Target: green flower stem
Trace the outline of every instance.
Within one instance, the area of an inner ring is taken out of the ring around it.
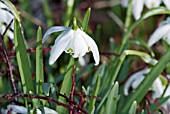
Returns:
[[[132,11],[133,7],[133,0],[130,0],[129,2],[129,6],[128,6],[126,18],[125,23],[125,33],[127,31],[131,24]]]
[[[73,30],[77,30],[78,29],[77,22],[76,18],[74,16],[73,21],[73,28],[72,26]]]

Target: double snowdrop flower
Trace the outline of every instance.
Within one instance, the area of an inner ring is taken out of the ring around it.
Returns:
[[[162,0],[133,0],[133,14],[135,19],[138,20],[141,16],[141,14],[144,8],[144,5],[149,9],[160,6],[160,5],[162,1]],[[122,7],[128,7],[128,4],[129,0],[121,0],[121,3]],[[165,5],[169,10],[170,8],[170,0],[163,0],[163,1]]]
[[[91,51],[93,55],[95,61],[95,65],[98,65],[99,63],[99,53],[98,48],[96,44],[92,38],[83,31],[81,29],[80,30],[76,24],[72,27],[56,26],[49,29],[47,31],[43,37],[43,38],[42,42],[44,43],[45,41],[50,35],[51,34],[55,32],[64,31],[59,35],[55,41],[55,43],[52,48],[50,56],[49,63],[50,65],[54,63],[63,52],[64,50],[67,53],[71,53],[69,54],[73,55],[73,58],[77,58],[82,57],[88,52]]]
[[[168,19],[164,21],[159,24],[159,26],[151,36],[149,39],[148,44],[150,47],[160,40],[162,37],[170,46],[170,18],[166,18]]]
[[[23,106],[13,105],[9,105],[8,104],[7,109],[1,109],[0,113],[1,112],[3,114],[7,114],[8,112],[8,110],[9,112],[11,108],[12,109],[12,113],[10,114],[19,114],[17,113],[22,114],[28,114],[28,109],[27,108]],[[49,108],[45,107],[44,108],[45,114],[59,114],[57,112]],[[38,109],[36,109],[36,114],[42,114],[40,110]],[[32,114],[33,112],[33,110],[30,110],[30,113]]]
[[[16,10],[12,4],[12,3],[6,0],[0,0],[0,34],[3,34],[7,26],[14,18],[17,18],[19,21],[19,17]],[[13,32],[14,28],[14,24],[12,21],[12,23],[9,30],[7,32],[8,37],[11,39],[15,38],[14,37]]]
[[[124,93],[127,97],[129,95],[129,91],[131,87],[133,90],[134,92],[135,90],[141,83],[145,78],[145,77],[150,71],[150,69],[149,68],[145,68],[145,69],[139,71],[130,76],[130,77],[125,84],[124,89]],[[157,78],[156,79],[152,85],[150,89],[150,90],[154,91],[152,93],[152,97],[153,99],[160,98],[162,95],[165,89],[165,85],[162,82],[161,78],[159,77]],[[168,86],[167,90],[165,92],[164,97],[169,96],[170,94],[170,86]],[[170,104],[170,100],[167,100],[162,106],[165,108],[167,108]]]

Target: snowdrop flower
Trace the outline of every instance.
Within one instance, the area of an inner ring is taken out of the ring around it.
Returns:
[[[92,38],[85,33],[85,32],[78,28],[78,26],[76,24],[76,20],[74,17],[73,22],[73,27],[56,26],[49,29],[47,31],[43,37],[42,43],[43,42],[44,44],[45,40],[49,37],[49,35],[55,32],[64,31],[59,35],[55,41],[55,43],[52,48],[50,56],[49,63],[50,65],[54,63],[62,53],[64,50],[67,54],[68,53],[72,54],[74,58],[78,58],[83,57],[86,53],[87,52],[92,51],[93,56],[95,61],[95,65],[98,65],[99,63],[99,53],[98,48],[96,44]]]
[[[8,105],[6,110],[2,110],[1,108],[1,113],[6,114],[7,114],[10,109],[12,109],[12,113],[10,114],[18,114],[16,113],[24,114],[28,114],[28,109],[26,107],[15,105]],[[45,107],[44,108],[45,114],[59,114],[57,112],[49,108]],[[36,114],[42,114],[40,110],[38,109],[36,109]],[[33,110],[31,110],[30,113],[32,114],[33,112]]]
[[[170,31],[169,33],[170,29],[170,18],[167,18],[167,20],[160,23],[159,26],[151,36],[149,39],[148,44],[150,47],[160,40],[162,37],[166,42],[167,40],[167,42],[170,46]]]
[[[19,17],[18,14],[16,10],[12,4],[12,3],[6,0],[1,0],[0,3],[0,34],[3,34],[5,30],[7,25],[9,25],[10,22],[15,18],[17,18],[19,21]],[[14,23],[12,23],[9,30],[7,32],[8,37],[11,39],[15,38],[14,37],[13,33],[14,27]]]
[[[138,20],[141,16],[141,14],[144,8],[144,5],[149,9],[157,7],[159,7],[162,1],[162,0],[133,0],[133,14],[135,19]],[[121,0],[121,3],[122,7],[128,7],[128,4],[129,0]],[[163,1],[166,7],[170,9],[170,0],[163,0]]]
[[[142,70],[137,72],[130,76],[130,77],[125,84],[124,89],[124,94],[127,96],[129,94],[129,90],[132,85],[132,89],[136,89],[138,87],[145,77],[145,75],[149,73],[150,69],[148,68],[146,68]]]
[[[148,68],[146,68],[142,70],[137,72],[132,75],[131,76],[127,81],[125,84],[124,89],[124,93],[126,96],[129,94],[129,90],[131,86],[134,91],[140,84],[144,79],[146,74],[147,75],[150,71],[150,69]],[[165,85],[163,85],[160,77],[156,78],[156,79],[152,85],[150,89],[150,90],[154,91],[152,93],[152,97],[153,99],[160,98],[162,95],[164,91],[165,87]],[[170,84],[165,92],[164,97],[169,96],[170,94]],[[166,101],[162,106],[165,108],[169,107],[167,106],[170,105],[170,99]]]

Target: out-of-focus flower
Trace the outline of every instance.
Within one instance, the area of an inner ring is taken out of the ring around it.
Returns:
[[[14,18],[17,18],[19,21],[19,17],[17,12],[15,8],[12,4],[12,3],[7,0],[1,0],[0,3],[0,34],[3,34],[7,26]],[[15,38],[14,37],[13,33],[14,27],[14,23],[12,23],[9,30],[7,32],[8,37],[11,39]]]
[[[67,54],[68,53],[72,54],[74,58],[78,58],[83,57],[86,53],[87,52],[92,51],[93,56],[95,61],[95,65],[98,65],[99,63],[99,53],[98,48],[96,44],[93,39],[89,36],[83,31],[77,27],[77,29],[75,30],[72,29],[72,27],[56,26],[47,30],[47,31],[43,37],[43,43],[49,36],[49,35],[55,32],[64,31],[59,35],[55,41],[55,43],[52,48],[50,56],[49,64],[53,64],[58,58],[62,53],[64,50]]]
[[[146,68],[142,70],[137,72],[130,76],[130,77],[125,84],[124,89],[124,94],[127,96],[129,93],[130,88],[132,88],[134,92],[135,90],[140,84],[144,79],[146,74],[147,75],[150,71],[150,69],[148,68]],[[156,79],[152,85],[150,89],[150,90],[154,91],[152,93],[152,97],[153,99],[160,98],[162,95],[164,91],[165,87],[165,86],[162,82],[161,78],[160,77],[156,78]],[[165,92],[164,97],[169,96],[170,94],[170,86],[168,86],[167,90]],[[165,108],[169,107],[167,106],[170,105],[170,100],[168,100],[161,106],[165,106],[163,107]]]
[[[159,26],[151,36],[149,39],[148,44],[150,47],[160,40],[162,37],[170,46],[170,31],[169,33],[170,29],[170,18],[166,18],[168,19],[164,21],[159,24]]]
[[[28,114],[28,109],[26,107],[15,105],[9,105],[8,104],[7,109],[3,109],[3,111],[1,108],[1,113],[3,114],[7,114],[8,112],[8,111],[12,109],[12,110],[11,114],[16,114],[17,113],[24,114]],[[49,108],[45,107],[44,108],[45,114],[59,114],[57,112]],[[40,110],[38,109],[36,109],[36,114],[42,114]],[[30,113],[33,113],[33,110],[30,110]]]
[[[141,16],[142,10],[143,12],[144,5],[149,9],[154,8],[160,6],[160,5],[162,1],[162,0],[133,0],[133,14],[135,19],[138,20]],[[127,7],[128,5],[129,0],[122,0],[121,3],[122,7]],[[163,0],[163,1],[166,7],[170,9],[170,0]]]
[[[136,89],[145,77],[145,75],[149,73],[150,69],[148,68],[146,68],[142,70],[137,72],[130,76],[130,77],[125,84],[124,89],[124,93],[126,96],[130,93],[129,92],[130,87],[132,87],[132,89]]]

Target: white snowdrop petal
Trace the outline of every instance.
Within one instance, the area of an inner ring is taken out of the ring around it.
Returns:
[[[57,26],[53,26],[55,27],[52,27],[46,31],[46,32],[43,37],[42,42],[44,43],[52,33],[57,32],[63,31],[67,31],[71,29],[71,27]]]
[[[129,94],[129,90],[131,86],[131,85],[134,81],[135,80],[139,78],[137,77],[143,76],[148,73],[149,73],[150,69],[148,68],[146,68],[142,70],[137,72],[130,76],[130,77],[125,84],[124,89],[124,94],[127,96]]]
[[[45,114],[59,114],[57,112],[52,109],[45,107],[44,106]]]
[[[132,88],[135,89],[138,87],[145,77],[142,75],[140,76],[138,76],[134,81],[132,84]]]
[[[5,5],[6,5],[8,10],[12,12],[15,16],[16,18],[17,16],[17,15],[13,6],[13,4],[10,4],[8,1],[4,0],[0,0],[3,1]]]
[[[98,65],[99,63],[100,58],[99,53],[98,47],[97,46],[93,39],[84,32],[79,29],[78,31],[80,35],[81,34],[89,47],[90,47],[90,51],[92,51],[93,57],[95,61],[95,65]]]
[[[0,9],[5,8],[7,9],[8,8],[4,3],[0,2]]]
[[[13,18],[14,20],[14,16],[9,12],[5,10],[0,9],[0,15],[1,13],[0,17],[0,21],[3,22],[4,22],[8,25],[11,21]]]
[[[27,114],[27,110],[28,112],[27,108],[23,107],[24,106],[12,105],[8,105],[7,108],[9,111],[12,107],[12,112],[20,113],[25,114]]]
[[[170,32],[169,32],[166,37],[162,38],[170,45]]]
[[[162,85],[162,82],[160,78],[159,77],[157,78],[156,79],[152,85],[153,95],[152,93],[152,98],[155,99],[161,97],[162,94],[165,87]]]
[[[170,9],[170,0],[163,0],[164,3],[167,8]]]
[[[143,10],[144,4],[144,0],[134,0],[133,3],[133,14],[135,19],[138,20],[141,16],[141,14]]]
[[[145,4],[148,9],[160,6],[161,2],[161,0],[145,0]]]
[[[76,32],[73,34],[75,35],[74,38],[74,53],[73,57],[75,58],[84,56],[88,50],[88,45],[87,47],[86,43],[81,35]]]
[[[55,44],[53,46],[51,51],[49,63],[50,65],[54,63],[62,53],[64,51],[68,44],[70,39],[69,38],[73,32],[73,30],[68,30],[70,31],[66,31],[59,35],[57,39],[55,40]]]
[[[128,5],[129,0],[121,0],[121,6],[125,8],[129,6]]]
[[[163,26],[162,26],[156,29],[156,30],[151,36],[149,39],[148,44],[150,47],[157,42],[162,38],[167,35],[170,30],[170,25],[165,25]]]

